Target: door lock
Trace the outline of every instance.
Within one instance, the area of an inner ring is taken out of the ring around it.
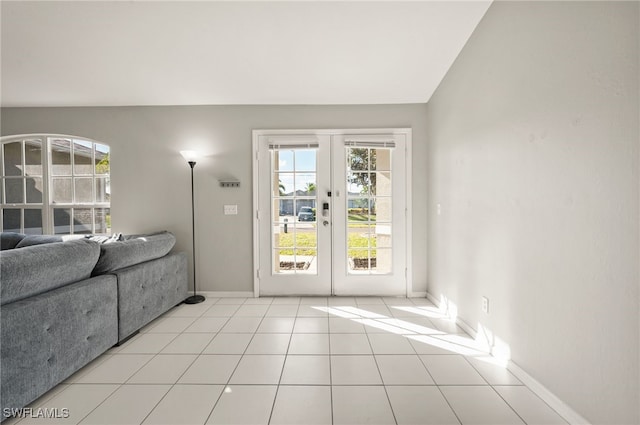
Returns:
[[[329,215],[329,203],[324,201],[322,211],[322,216],[324,217],[328,217]]]

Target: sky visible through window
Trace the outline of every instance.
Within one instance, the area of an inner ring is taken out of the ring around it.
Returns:
[[[297,149],[295,150],[282,150],[278,151],[279,155],[279,178],[280,182],[284,187],[284,193],[289,195],[294,191],[305,191],[310,183],[317,184],[316,173],[316,164],[317,150],[313,149]]]

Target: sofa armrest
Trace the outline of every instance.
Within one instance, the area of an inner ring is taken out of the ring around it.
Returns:
[[[91,275],[98,275],[108,273],[144,262],[163,257],[169,253],[175,244],[176,240],[175,236],[168,231],[149,235],[138,235],[125,237],[125,240],[108,243],[100,245],[100,256]]]
[[[184,300],[187,296],[188,289],[187,258],[186,253],[180,252],[112,272],[117,276],[118,288],[118,327],[119,341],[123,340],[159,316]]]

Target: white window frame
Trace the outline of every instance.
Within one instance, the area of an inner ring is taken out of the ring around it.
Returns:
[[[91,174],[79,175],[75,174],[74,140],[91,143],[92,155],[92,161],[95,157],[96,145],[108,146],[110,152],[111,148],[108,144],[84,137],[56,134],[39,133],[35,134],[13,135],[0,137],[0,171],[2,178],[0,184],[4,184],[5,177],[4,162],[4,144],[15,142],[22,142],[22,166],[24,167],[26,161],[25,150],[25,141],[37,139],[41,141],[42,185],[42,204],[36,204],[26,203],[26,191],[24,194],[23,203],[5,203],[6,193],[3,185],[0,200],[0,230],[4,231],[4,209],[17,209],[21,210],[20,232],[24,234],[24,209],[42,209],[42,234],[55,234],[54,219],[54,209],[69,209],[70,215],[69,232],[57,234],[74,234],[74,209],[90,209],[92,217],[90,229],[90,233],[97,234],[95,216],[96,210],[103,209],[111,209],[110,200],[105,202],[95,202],[96,194],[96,182],[98,178],[105,176],[110,180],[110,171],[106,174],[96,174],[94,165]],[[72,201],[67,203],[53,203],[51,197],[53,181],[52,164],[52,143],[54,139],[70,140],[70,159],[71,173],[62,177],[71,179]],[[93,202],[75,202],[75,186],[74,177],[86,177],[92,180],[92,195]],[[23,169],[22,180],[27,179]],[[110,233],[110,228],[106,227],[105,231]]]

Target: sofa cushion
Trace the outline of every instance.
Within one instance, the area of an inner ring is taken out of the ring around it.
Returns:
[[[100,245],[95,242],[85,239],[45,244],[4,251],[0,252],[0,273],[2,280],[0,299],[2,305],[57,288],[89,277],[98,259],[100,252]]]
[[[60,242],[63,242],[63,238],[61,236],[51,235],[27,235],[17,244],[15,248],[21,248],[29,246]]]
[[[117,308],[117,284],[115,276],[107,275],[85,280],[19,301],[2,306],[1,349],[2,366],[0,370],[0,401],[2,409],[11,408],[21,408],[46,392],[107,350],[117,342],[118,317]],[[72,415],[77,412],[70,410]]]
[[[16,246],[26,235],[18,233],[10,232],[2,232],[0,236],[0,250],[14,249]]]
[[[81,239],[85,236],[82,235],[26,235],[14,248],[21,248],[29,246],[45,244],[68,241],[72,240]]]
[[[123,241],[118,241],[107,244],[100,245],[100,256],[92,274],[93,276],[107,273],[130,266],[162,257],[169,253],[175,244],[176,240],[174,235],[169,232],[161,232],[156,234],[146,235],[137,235],[125,236]]]

